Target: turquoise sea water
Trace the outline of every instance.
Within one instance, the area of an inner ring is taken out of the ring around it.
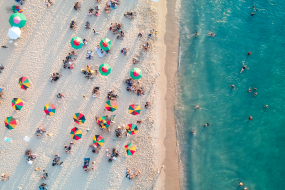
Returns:
[[[204,190],[236,190],[246,187],[250,190],[261,190],[269,189],[280,190],[285,189],[285,117],[285,105],[284,101],[285,79],[285,1],[275,0],[226,1],[218,0],[181,0],[180,19],[181,38],[180,42],[181,50],[181,63],[178,74],[178,80],[176,110],[176,119],[181,152],[181,157],[185,173],[185,189]],[[249,68],[240,74],[243,63]],[[213,37],[207,36],[210,31],[218,36]],[[238,182],[244,182],[244,187],[238,187]],[[204,123],[210,123],[210,127],[204,127]],[[201,107],[197,110],[193,109],[197,105]],[[252,121],[247,120],[249,116],[253,117]],[[250,86],[253,92],[247,92]],[[268,109],[264,108],[266,104],[270,105]],[[200,36],[194,35],[197,30]],[[195,131],[196,135],[192,135],[191,131]],[[252,8],[253,4],[258,11]],[[251,51],[251,56],[246,54]],[[235,89],[230,87],[235,84]],[[255,15],[251,16],[252,11]],[[257,90],[253,90],[254,86]]]

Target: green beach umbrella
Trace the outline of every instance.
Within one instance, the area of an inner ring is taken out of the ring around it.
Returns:
[[[72,41],[70,42],[72,47],[75,49],[80,49],[84,44],[82,39],[78,37],[74,37],[70,40]]]
[[[26,18],[24,14],[18,13],[14,13],[16,14],[12,14],[10,17],[9,22],[12,28],[14,26],[21,28],[24,27],[26,22]]]
[[[111,46],[111,41],[107,38],[105,38],[100,41],[100,45],[101,49],[103,49],[105,51],[110,50]]]
[[[142,75],[142,71],[138,68],[133,68],[130,72],[130,76],[134,79],[136,80],[140,79]]]
[[[109,75],[111,71],[111,68],[109,64],[106,64],[104,63],[100,65],[99,70],[100,73],[105,76]]]

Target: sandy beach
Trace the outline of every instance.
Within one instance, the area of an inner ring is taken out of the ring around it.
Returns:
[[[178,49],[178,28],[173,30],[170,24],[175,23],[174,12],[176,6],[165,1],[154,2],[147,0],[120,1],[120,5],[108,14],[104,13],[105,1],[98,3],[94,1],[82,1],[81,10],[74,10],[73,6],[76,1],[60,0],[54,0],[53,5],[47,8],[43,2],[26,1],[22,6],[14,1],[0,1],[1,28],[0,43],[9,47],[0,49],[1,64],[6,68],[0,74],[0,86],[4,88],[4,97],[0,99],[0,104],[2,127],[0,146],[1,155],[0,172],[9,174],[9,180],[0,182],[0,189],[37,189],[41,183],[47,183],[47,189],[179,189],[178,157],[176,151],[176,138],[173,107],[174,81],[177,63]],[[16,40],[17,45],[9,43],[8,31],[10,27],[8,20],[13,13],[11,9],[13,5],[20,6],[27,19],[26,25],[22,28],[21,38]],[[73,70],[63,68],[62,61],[73,49],[70,44],[70,39],[77,36],[88,39],[89,43],[78,50]],[[142,97],[126,90],[125,79],[130,77],[130,71],[136,67],[142,69],[142,76],[139,81],[145,92]],[[92,79],[86,79],[80,71],[88,64],[95,68],[103,63],[108,63],[111,67],[111,73],[107,76],[97,75]],[[126,125],[131,123],[136,124],[138,119],[144,121],[138,127],[138,134],[116,139],[115,130],[118,126]],[[116,115],[115,123],[110,124],[110,132],[103,132],[96,123],[95,116],[99,117],[105,115]],[[112,43],[111,52],[100,59],[95,50],[101,39],[108,37]],[[119,108],[113,112],[104,111],[104,107],[109,90],[114,90],[118,97],[116,101]],[[94,154],[89,147],[95,134],[104,137],[105,143],[98,154]],[[121,23],[125,36],[123,40],[119,40],[109,29],[111,23]],[[13,116],[19,123],[14,130],[8,130],[4,125],[5,117]],[[105,151],[114,148],[118,149],[120,156],[110,164]],[[25,149],[30,149],[38,156],[32,165],[28,165],[25,155]],[[18,81],[23,75],[31,81],[30,89],[24,90],[19,87]],[[16,111],[11,107],[12,98],[20,98],[24,103],[23,109]],[[129,114],[128,109],[130,104],[139,104],[142,108],[141,113],[136,116]],[[80,126],[73,121],[73,115],[79,112],[86,116],[86,122]],[[77,126],[82,132],[82,138],[76,141],[71,138],[70,130]],[[44,107],[47,103],[54,104],[56,108],[55,115],[47,116],[44,112]],[[89,166],[96,168],[87,173],[83,171],[84,158],[90,158],[91,162],[96,161]],[[141,171],[140,175],[130,180],[126,176],[126,168]],[[137,149],[133,156],[127,155],[124,146],[129,143],[135,145]],[[51,136],[44,135],[40,138],[35,137],[36,130],[41,124]],[[87,16],[89,8],[100,5],[100,16]],[[56,152],[64,163],[63,167],[51,165]],[[52,72],[58,72],[62,75],[58,81],[51,83],[49,77]],[[100,97],[92,98],[92,92],[93,86],[100,86]],[[63,146],[75,141],[70,154],[66,154]],[[132,20],[123,16],[128,11],[135,11],[137,16]],[[152,29],[157,30],[158,34],[150,39],[147,36]],[[77,24],[76,30],[70,29],[69,25],[72,20],[76,20]],[[129,47],[130,51],[124,56],[120,51],[122,47]],[[92,60],[86,59],[87,49],[92,51]],[[149,42],[150,47],[146,53],[142,45]],[[42,180],[43,169],[49,176],[47,180]],[[147,109],[143,107],[147,101],[151,102],[151,108]],[[163,164],[166,168],[159,175],[157,171]],[[136,64],[131,63],[134,57],[138,58],[141,62]],[[90,21],[91,29],[84,28],[86,21]],[[62,99],[55,97],[59,92],[66,96]],[[138,32],[144,33],[142,38],[137,38]],[[13,139],[9,142],[4,141],[5,137]],[[30,138],[29,142],[24,141],[25,136]],[[94,35],[93,28],[100,34]],[[171,34],[177,33],[174,37],[170,39]],[[38,167],[42,168],[38,171],[33,171]]]

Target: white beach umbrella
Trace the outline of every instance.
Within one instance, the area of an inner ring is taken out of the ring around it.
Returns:
[[[16,27],[14,26],[10,28],[8,32],[8,35],[10,39],[16,39],[20,37],[21,33],[21,31],[19,27]]]
[[[158,2],[160,0],[151,0],[154,2]]]

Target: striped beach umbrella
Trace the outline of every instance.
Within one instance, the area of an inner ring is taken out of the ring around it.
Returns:
[[[105,51],[110,50],[111,46],[111,42],[110,39],[106,38],[105,38],[101,40],[100,43],[100,48],[104,50]]]
[[[73,116],[74,122],[76,122],[78,124],[83,124],[85,121],[86,120],[84,115],[80,113],[75,113],[74,118]]]
[[[111,120],[105,116],[103,116],[99,118],[97,122],[98,124],[99,125],[100,125],[102,129],[108,128],[110,126],[111,122]]]
[[[10,130],[15,128],[17,124],[16,118],[15,120],[13,117],[7,117],[4,122],[6,127]]]
[[[126,128],[127,133],[130,133],[128,134],[133,135],[137,133],[138,129],[136,125],[132,124],[128,124]]]
[[[70,42],[72,47],[75,49],[79,49],[82,48],[83,44],[84,45],[82,38],[76,37],[74,37],[70,40],[72,41]]]
[[[76,127],[75,127],[71,130],[70,134],[73,139],[77,140],[81,139],[82,135],[82,131]]]
[[[19,85],[22,89],[27,90],[25,89],[29,88],[30,84],[30,82],[28,78],[23,76],[23,78],[22,76],[19,80]]]
[[[24,27],[24,26],[26,22],[26,18],[24,14],[20,13],[14,13],[16,14],[12,14],[10,17],[9,22],[12,28],[14,26],[21,28]]]
[[[138,105],[133,104],[129,106],[129,110],[128,108],[130,114],[134,115],[138,115],[140,113],[141,109],[142,108]]]
[[[16,110],[21,110],[23,106],[23,101],[22,100],[18,98],[14,98],[12,101],[12,107]]]
[[[99,70],[99,71],[101,74],[102,75],[106,76],[110,74],[111,70],[111,68],[109,64],[106,64],[104,63],[100,65]]]
[[[104,138],[100,135],[95,135],[92,140],[93,140],[93,143],[98,147],[99,146],[103,146],[104,142]]]
[[[131,145],[132,143],[127,144],[129,145],[124,146],[128,155],[133,155],[136,151],[136,147],[135,146],[131,147]]]
[[[51,115],[55,114],[56,109],[54,105],[55,104],[49,104],[49,103],[44,106],[44,111],[46,114],[47,115],[53,116]]]
[[[133,68],[130,72],[130,76],[134,79],[136,80],[140,79],[142,75],[142,71],[138,68]]]
[[[109,100],[105,103],[105,107],[107,111],[112,111],[112,112],[116,110],[117,110],[117,103],[113,100]]]

